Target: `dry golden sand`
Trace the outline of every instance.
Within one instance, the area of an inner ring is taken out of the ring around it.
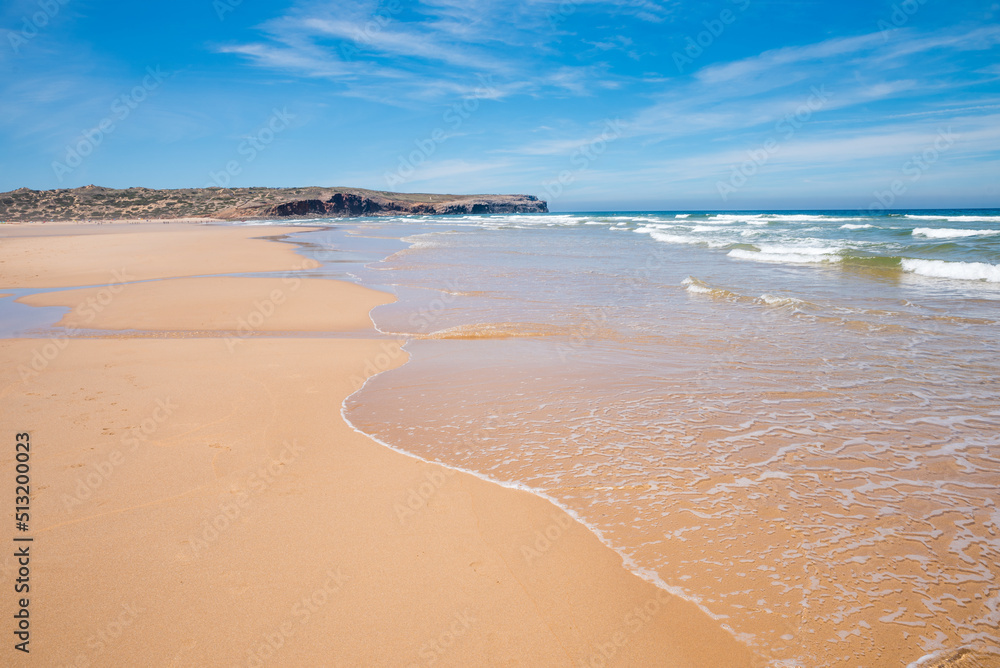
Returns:
[[[190,216],[188,217],[156,218],[87,219],[15,221],[5,221],[0,223],[4,228],[33,227],[41,226],[48,230],[54,228],[67,228],[76,227],[82,229],[86,233],[92,233],[103,230],[110,226],[163,224],[177,224],[231,223],[231,220],[201,216]],[[30,235],[34,235],[38,232],[31,232]]]
[[[290,271],[303,266],[304,258],[296,253],[291,244],[261,244],[258,238],[303,231],[302,227],[240,227],[217,225],[174,224],[121,226],[105,225],[29,225],[0,227],[0,272],[4,288],[61,287],[116,284],[124,281],[262,271]]]
[[[71,338],[40,370],[29,364],[46,339],[0,340],[0,418],[10,444],[2,462],[4,518],[13,515],[13,438],[16,431],[32,433],[31,655],[12,650],[15,563],[4,549],[0,611],[8,640],[0,651],[2,665],[220,666],[224,665],[357,666],[591,665],[654,666],[750,666],[749,653],[695,606],[666,594],[626,571],[619,556],[545,500],[396,453],[352,430],[340,416],[341,401],[356,389],[366,368],[385,368],[405,361],[396,342],[372,339],[252,338],[228,346],[225,338]],[[42,286],[48,270],[64,262],[50,285],[87,285],[126,257],[146,257],[137,270],[166,276],[205,273],[204,262],[218,251],[227,270],[285,269],[298,259],[287,245],[252,240],[260,229],[192,227],[188,229],[82,237],[106,242],[109,252],[79,257],[57,237],[0,243],[5,278]],[[226,285],[256,279],[202,279],[154,284],[104,312],[125,329],[159,325],[163,318],[189,318],[201,327],[226,325],[212,312],[225,294],[243,299],[256,288]],[[315,307],[290,306],[281,327],[319,329],[312,317],[333,302],[349,328],[387,296],[339,283],[301,295]],[[139,313],[143,299],[157,309]],[[59,261],[45,254],[50,241]]]
[[[273,278],[185,278],[37,294],[22,298],[22,302],[37,306],[66,306],[73,309],[57,323],[66,327],[107,329],[111,330],[138,329],[170,331],[211,330],[235,331],[242,336],[257,332],[294,331],[356,331],[373,327],[368,312],[377,305],[391,301],[387,296],[353,284],[319,279],[304,279],[291,274]],[[183,308],[164,308],[164,304],[183,305]]]

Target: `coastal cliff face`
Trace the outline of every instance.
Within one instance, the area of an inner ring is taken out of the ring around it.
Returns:
[[[408,214],[445,215],[507,213],[547,213],[547,204],[530,195],[500,195],[453,198],[449,196],[436,196],[442,199],[438,202],[424,202],[406,201],[378,194],[336,193],[327,200],[313,199],[298,200],[270,206],[236,207],[218,212],[219,217],[227,218],[342,217],[379,216]]]
[[[546,203],[531,195],[465,195],[398,193],[352,188],[212,188],[157,190],[138,187],[119,190],[90,185],[82,188],[39,191],[24,188],[0,194],[0,222],[187,218],[196,217],[228,220],[381,216],[414,214],[431,215],[448,215],[505,213],[543,213],[548,211]]]

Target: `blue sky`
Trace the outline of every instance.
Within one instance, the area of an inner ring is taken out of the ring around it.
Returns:
[[[180,0],[170,3],[115,3],[90,0],[6,0],[0,13],[0,189],[143,185],[149,187],[341,185],[410,192],[527,193],[549,200],[551,210],[657,209],[868,208],[882,201],[896,208],[1000,206],[1000,3],[989,0],[728,0],[713,2],[546,0],[443,0],[363,2]]]

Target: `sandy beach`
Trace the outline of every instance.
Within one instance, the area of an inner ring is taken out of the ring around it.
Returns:
[[[69,308],[51,337],[0,340],[2,419],[9,445],[2,459],[4,517],[13,518],[14,434],[30,433],[30,655],[3,647],[4,666],[480,666],[748,666],[754,663],[749,651],[703,611],[626,571],[620,556],[547,500],[392,451],[349,426],[340,408],[368,374],[406,363],[400,342],[375,332],[367,313],[393,297],[348,283],[299,276],[313,266],[278,237],[304,228],[177,225],[5,227],[0,228],[0,291],[15,288],[75,288],[31,295],[23,303]],[[19,569],[9,542],[0,566],[4,590],[9,592]],[[8,640],[18,602],[10,593],[0,599]],[[232,276],[252,272],[275,272],[272,277]],[[72,335],[78,328],[109,333]]]
[[[7,445],[0,458],[0,619],[0,666],[247,666],[857,668],[1000,668],[1000,108],[1000,0],[985,2],[586,2],[582,0],[142,3],[114,12],[99,3],[29,0],[8,3],[0,171],[0,418]]]

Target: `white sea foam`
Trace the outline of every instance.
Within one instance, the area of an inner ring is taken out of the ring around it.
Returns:
[[[677,214],[676,213],[675,218],[680,219],[684,219],[690,217],[691,214]]]
[[[689,276],[680,283],[685,287],[687,292],[695,294],[710,294],[714,291],[710,287],[694,277]]]
[[[783,297],[767,294],[763,294],[759,299],[759,301],[769,306],[785,306],[801,304],[806,304],[803,300],[791,297]]]
[[[858,217],[848,217],[818,214],[792,214],[771,213],[767,214],[717,214],[713,220],[736,222],[743,222],[749,224],[765,225],[772,223],[806,223],[829,222],[848,222],[857,221]]]
[[[688,276],[680,283],[688,293],[695,294],[710,295],[716,297],[723,297],[738,301],[752,301],[758,304],[777,307],[807,304],[802,300],[791,297],[783,297],[767,294],[763,294],[758,298],[750,300],[750,298],[728,290],[713,287],[692,276]],[[766,473],[765,475],[771,476],[778,475],[773,473]]]
[[[991,216],[987,215],[959,215],[955,216],[941,215],[925,215],[907,214],[905,217],[912,220],[944,220],[954,222],[991,222],[1000,223],[1000,216],[995,215]]]
[[[837,253],[841,248],[796,246],[760,245],[760,251],[750,251],[742,249],[732,249],[727,255],[734,258],[751,260],[760,262],[800,264],[838,262],[842,259]]]
[[[841,220],[838,218],[822,215],[800,214],[767,214],[762,217],[768,221],[779,222],[818,222],[834,220]]]
[[[747,223],[751,221],[756,221],[756,224],[767,224],[768,221],[763,220],[763,214],[716,214],[704,222],[717,224],[720,223]]]
[[[858,220],[858,216],[841,216],[830,214],[794,214],[773,213],[765,215],[772,217],[788,220],[805,221],[854,221]]]
[[[938,260],[903,259],[901,265],[904,271],[930,277],[955,279],[961,280],[984,281],[994,283],[1000,283],[1000,265],[977,262],[950,262]]]
[[[514,224],[540,226],[573,225],[579,225],[584,219],[578,216],[562,214],[552,215],[524,214],[507,214],[503,215],[493,215],[486,217],[479,215],[463,215],[448,219],[443,219],[429,222],[445,224],[452,224],[452,220],[471,221],[483,225]]]
[[[921,236],[929,238],[956,238],[978,236],[993,235],[1000,234],[1000,230],[979,230],[965,229],[943,228],[915,228],[912,233],[913,236]]]
[[[951,216],[948,220],[959,222],[993,222],[1000,223],[1000,216]]]
[[[674,228],[674,225],[664,224],[646,224],[632,230],[636,233],[643,234],[650,234],[655,231]]]
[[[654,240],[664,243],[683,244],[704,244],[713,247],[721,247],[729,244],[728,243],[708,240],[703,237],[689,236],[684,235],[670,234],[654,230],[649,233]]]
[[[811,246],[789,245],[759,245],[761,252],[770,253],[790,253],[811,256],[821,256],[837,254],[842,248],[839,246]]]
[[[848,224],[841,225],[839,229],[846,229],[850,230],[861,229],[868,229],[876,227],[871,224],[856,224],[846,223]]]

